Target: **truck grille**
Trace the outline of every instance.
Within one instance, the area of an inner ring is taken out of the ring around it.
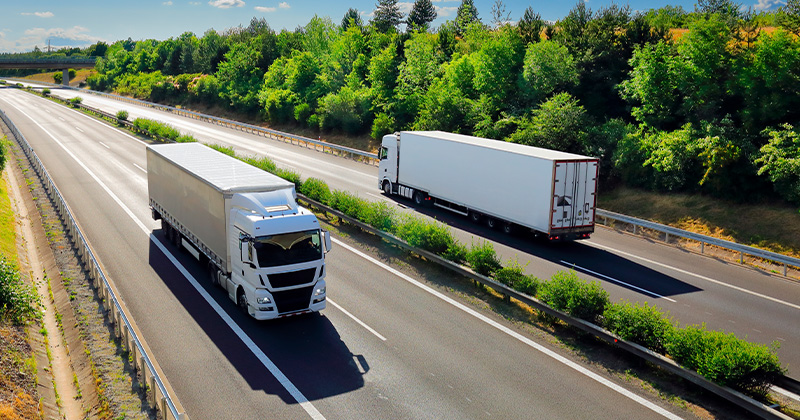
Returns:
[[[313,286],[284,291],[273,292],[273,295],[279,314],[307,309],[310,303],[311,295],[313,290]]]
[[[268,280],[273,288],[281,288],[295,286],[312,282],[316,273],[316,268],[312,268],[291,272],[272,274],[267,275]]]

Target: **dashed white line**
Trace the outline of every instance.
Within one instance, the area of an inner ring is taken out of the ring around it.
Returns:
[[[611,277],[594,271],[563,260],[560,261],[560,262],[596,276],[602,277],[612,282],[644,292],[658,298],[661,298],[672,302],[676,302],[675,300],[661,295],[657,293],[639,287],[626,282],[621,281]]]
[[[135,163],[133,163],[134,166],[140,170],[145,173],[147,173],[147,170],[139,165]]]
[[[60,119],[60,120],[65,122],[66,121],[63,117],[59,116],[58,115],[58,119]]]
[[[471,308],[393,268],[335,238],[331,238],[337,245],[348,250],[370,262],[449,304],[542,353],[620,394],[657,413],[672,420],[677,420],[682,418],[604,377],[578,364],[511,329],[493,320]]]
[[[334,302],[329,298],[326,300],[346,315],[352,319],[357,323],[366,329],[381,340],[386,342],[386,338],[370,327],[365,323],[356,317],[339,305]]]
[[[78,127],[76,125],[75,129],[80,132],[83,133],[84,133],[84,131]]]
[[[112,149],[109,146],[102,142],[97,142],[108,149]]]
[[[794,304],[737,286],[733,285],[717,280],[708,277],[655,261],[629,253],[610,247],[591,242],[584,242],[588,245],[624,256],[637,259],[658,266],[708,281],[718,285],[726,287],[781,304],[797,309],[800,309],[800,305]]]

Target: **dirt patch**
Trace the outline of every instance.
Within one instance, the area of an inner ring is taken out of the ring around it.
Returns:
[[[113,333],[113,327],[106,320],[106,313],[92,287],[90,279],[79,260],[71,242],[66,235],[58,214],[27,159],[17,145],[13,144],[12,148],[14,160],[9,160],[18,166],[30,194],[22,194],[40,217],[41,234],[37,236],[37,241],[41,242],[41,248],[50,250],[53,258],[51,267],[45,269],[53,287],[55,301],[63,307],[61,311],[65,338],[70,348],[75,349],[71,355],[82,394],[86,414],[91,418],[155,419],[157,414],[150,408],[136,374],[128,360],[128,354]]]
[[[87,78],[92,75],[98,72],[94,69],[76,69],[76,76],[70,80],[69,85],[74,87],[78,87],[84,85]],[[54,78],[55,73],[62,74],[62,71],[55,72],[39,73],[23,77],[25,79],[42,82],[51,83],[55,83]]]
[[[40,410],[36,379],[36,363],[33,349],[29,343],[25,327],[12,325],[4,321],[0,325],[0,372],[0,419],[37,419],[42,417]]]

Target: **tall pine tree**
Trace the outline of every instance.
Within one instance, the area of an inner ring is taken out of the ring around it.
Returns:
[[[427,30],[429,27],[431,22],[436,19],[438,15],[431,1],[432,0],[416,0],[414,3],[412,8],[406,21],[409,30]]]
[[[478,16],[478,12],[473,0],[462,0],[462,1],[457,11],[456,22],[456,31],[458,35],[463,35],[469,25],[476,23],[480,23],[480,20]]]
[[[372,21],[371,21],[378,31],[383,32],[388,32],[390,29],[395,28],[402,22],[403,15],[400,11],[396,0],[378,0]]]

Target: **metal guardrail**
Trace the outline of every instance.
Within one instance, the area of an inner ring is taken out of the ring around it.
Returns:
[[[800,259],[768,251],[745,245],[683,230],[676,228],[637,218],[620,214],[605,210],[596,209],[596,219],[599,217],[605,219],[604,224],[608,225],[608,219],[629,224],[634,227],[634,234],[637,234],[637,227],[648,229],[665,234],[665,242],[669,242],[670,236],[697,241],[701,244],[701,253],[704,253],[706,244],[733,251],[739,253],[739,263],[743,264],[745,255],[782,264],[783,268],[783,275],[787,276],[788,266],[800,268]]]
[[[626,341],[614,334],[594,324],[571,316],[548,306],[537,299],[477,273],[468,268],[452,262],[428,251],[414,247],[406,242],[390,234],[376,229],[321,203],[298,193],[298,199],[303,200],[311,206],[333,215],[357,227],[452,271],[490,288],[507,297],[511,297],[533,308],[563,321],[569,325],[600,339],[633,355],[653,364],[706,390],[761,418],[770,419],[792,420],[790,417],[736,390],[715,384],[697,373],[682,367],[673,361],[660,354],[634,343]],[[778,382],[782,385],[788,385],[797,380],[782,376]]]
[[[789,267],[800,268],[800,259],[700,234],[695,233],[633,217],[620,214],[598,208],[596,212],[596,221],[598,217],[604,218],[604,224],[608,226],[608,220],[630,224],[633,228],[633,233],[637,234],[638,228],[644,228],[660,232],[665,234],[665,242],[669,242],[670,235],[677,238],[693,240],[699,242],[701,246],[701,254],[705,253],[705,244],[733,251],[739,253],[739,263],[743,264],[745,255],[781,264],[783,268],[783,276],[787,276]],[[70,88],[108,97],[116,100],[129,102],[148,107],[162,109],[166,111],[225,126],[251,132],[295,144],[321,144],[333,150],[337,150],[336,154],[348,157],[357,156],[375,166],[379,160],[377,154],[325,143],[315,140],[250,125],[194,112],[105,93],[82,89]],[[266,133],[278,133],[269,135]]]
[[[178,401],[146,343],[140,334],[124,303],[118,297],[112,282],[105,274],[92,249],[60,192],[33,149],[15,125],[1,109],[0,117],[9,128],[41,180],[48,195],[55,204],[57,210],[84,266],[102,300],[100,304],[106,307],[109,322],[114,325],[114,332],[131,354],[134,369],[142,374],[141,383],[148,388],[147,397],[155,409],[161,411],[163,418],[170,418],[176,420],[188,420],[188,416]]]

